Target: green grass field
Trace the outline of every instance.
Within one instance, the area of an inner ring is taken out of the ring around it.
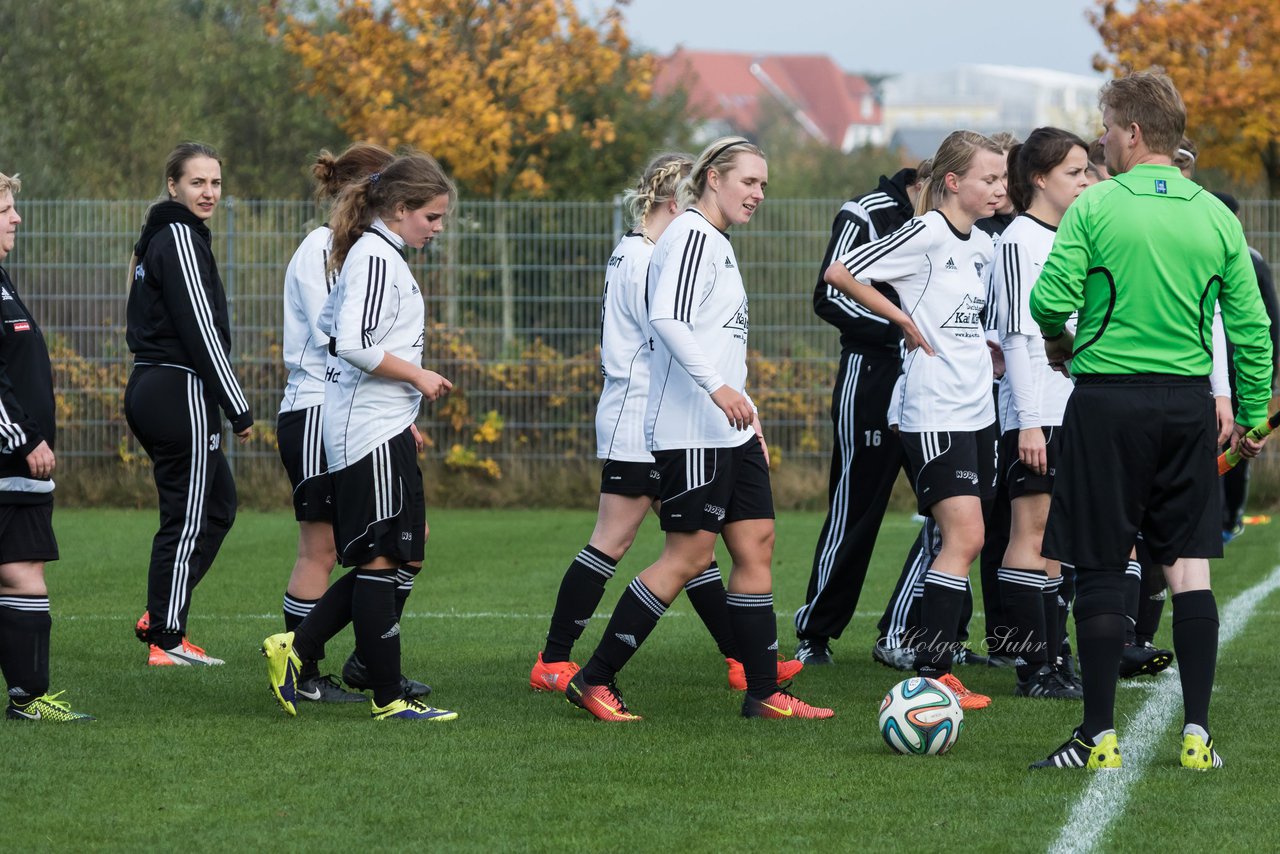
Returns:
[[[0,804],[6,847],[15,850],[261,849],[600,850],[842,850],[955,848],[978,851],[1042,851],[1054,844],[1093,774],[1025,770],[1066,737],[1080,713],[1077,704],[1013,699],[1010,671],[961,669],[966,685],[995,697],[991,709],[969,713],[960,743],[944,758],[891,755],[875,728],[879,699],[899,675],[870,661],[874,625],[916,528],[905,515],[887,519],[858,616],[835,648],[837,666],[803,671],[793,688],[802,698],[837,709],[834,721],[743,721],[713,643],[681,599],[619,680],[632,707],[647,719],[634,726],[601,725],[557,697],[529,691],[527,672],[541,644],[561,572],[591,531],[593,514],[579,511],[434,511],[427,563],[404,619],[405,671],[434,685],[433,702],[461,713],[458,722],[434,725],[373,723],[362,706],[303,706],[297,719],[284,716],[268,695],[258,644],[281,625],[280,602],[295,546],[295,526],[288,514],[243,513],[194,602],[191,638],[228,662],[225,667],[149,669],[131,627],[142,608],[153,512],[60,510],[55,519],[64,558],[49,570],[54,617],[53,686],[100,720],[85,726],[6,724],[0,763],[10,790]],[[1177,767],[1178,708],[1146,767],[1129,782],[1125,813],[1101,837],[1102,850],[1255,849],[1272,845],[1279,727],[1269,716],[1278,688],[1263,686],[1280,622],[1280,595],[1271,596],[1222,652],[1213,713],[1214,734],[1228,767],[1217,773],[1198,775]],[[779,519],[775,571],[781,647],[793,650],[790,616],[801,602],[821,516],[788,512]],[[1272,573],[1280,555],[1280,532],[1257,526],[1233,544],[1215,570],[1220,608]],[[659,553],[659,535],[651,519],[606,594],[602,609],[610,609],[629,578]],[[1126,725],[1155,689],[1151,679],[1120,689],[1121,747]],[[331,644],[329,664],[336,670],[351,647],[349,630]],[[577,648],[579,661],[588,656],[605,623],[596,619]],[[1158,639],[1169,640],[1168,613]]]

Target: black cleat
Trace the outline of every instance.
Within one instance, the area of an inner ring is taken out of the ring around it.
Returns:
[[[1141,645],[1125,645],[1117,674],[1122,678],[1131,678],[1142,675],[1155,675],[1165,670],[1172,663],[1174,655],[1172,651],[1160,649],[1150,645]]]
[[[991,660],[986,656],[974,652],[966,647],[963,646],[958,648],[953,657],[953,665],[974,666],[1000,666],[998,665],[992,665]]]
[[[834,662],[828,639],[800,639],[797,645],[796,652],[794,657],[806,666],[815,666],[832,665]]]
[[[1083,691],[1063,681],[1057,672],[1046,665],[1041,668],[1026,681],[1018,680],[1015,686],[1014,695],[1022,697],[1050,699],[1082,699]]]
[[[342,680],[348,686],[359,691],[372,690],[373,686],[366,667],[354,650],[342,667]],[[429,695],[432,691],[431,687],[423,683],[408,678],[401,674],[401,688],[403,695],[412,699],[418,699]]]
[[[1054,751],[1045,759],[1031,764],[1030,769],[1047,768],[1062,768],[1066,769],[1087,768],[1091,770],[1114,769],[1122,767],[1122,760],[1114,730],[1100,736],[1096,744],[1084,738],[1077,728],[1069,740]]]
[[[905,647],[888,647],[886,639],[879,639],[873,647],[872,654],[873,660],[893,669],[901,671],[914,672],[915,666],[915,650]]]

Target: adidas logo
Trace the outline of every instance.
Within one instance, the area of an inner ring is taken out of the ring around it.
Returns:
[[[589,619],[582,619],[580,620],[575,620],[574,623],[580,627],[585,628],[589,625]]]
[[[381,635],[381,639],[389,639],[398,636],[400,633],[400,627],[397,621],[388,632]]]
[[[730,257],[726,256],[725,263],[725,269],[734,269],[735,267]]]
[[[769,651],[773,651],[775,652],[779,649],[779,645],[776,639],[768,648]]]
[[[954,261],[953,258],[949,257],[945,265],[945,270],[957,270],[957,266]]]
[[[620,641],[634,649],[638,648],[638,645],[635,636],[630,634],[623,634],[619,633],[615,635]]]

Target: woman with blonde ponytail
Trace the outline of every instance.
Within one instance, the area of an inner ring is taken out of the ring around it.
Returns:
[[[992,362],[982,323],[986,289],[984,273],[994,257],[992,239],[973,225],[999,208],[1005,197],[1005,160],[998,143],[972,131],[955,131],[941,143],[917,203],[918,215],[892,234],[841,256],[828,267],[824,280],[863,306],[902,328],[907,349],[900,386],[899,431],[921,514],[932,517],[940,532],[942,545],[925,577],[920,623],[922,644],[913,658],[918,673],[940,680],[955,693],[964,709],[984,708],[991,699],[968,691],[951,672],[961,612],[967,595],[969,566],[978,558],[984,541],[982,501],[994,495],[999,434],[991,392]],[[870,285],[871,281],[887,283],[898,293],[901,308]]]
[[[646,302],[646,277],[654,245],[679,213],[675,198],[677,187],[693,168],[692,158],[683,153],[663,153],[653,158],[637,182],[623,197],[632,227],[609,256],[602,305],[601,370],[605,380],[596,415],[597,455],[603,462],[597,523],[587,545],[580,551],[566,571],[559,590],[545,646],[533,666],[529,681],[533,690],[562,692],[580,667],[571,660],[572,647],[583,632],[621,558],[627,552],[649,510],[659,508],[659,475],[645,438],[644,419],[648,396],[650,346]],[[683,587],[727,661],[730,687],[745,689],[743,673],[728,625],[725,588],[715,561]],[[781,663],[785,679],[799,669],[794,663]]]
[[[591,659],[571,677],[564,691],[569,701],[605,722],[629,722],[641,719],[624,705],[615,677],[653,629],[678,592],[720,580],[718,570],[711,570],[716,539],[722,532],[733,561],[723,618],[743,670],[743,716],[786,719],[831,717],[831,710],[811,707],[778,686],[777,634],[772,599],[773,508],[767,457],[754,407],[745,393],[748,321],[747,298],[727,229],[748,222],[763,199],[769,173],[762,151],[741,136],[715,140],[697,159],[678,187],[677,207],[686,207],[658,237],[648,264],[643,314],[650,331],[638,350],[652,349],[644,431],[658,481],[659,521],[667,537],[662,557],[633,580],[624,592]]]
[[[331,585],[293,630],[270,636],[263,643],[271,691],[288,714],[296,715],[303,663],[320,659],[325,644],[349,622],[353,625],[364,687],[373,690],[373,720],[449,721],[458,713],[426,706],[401,673],[401,619],[406,599],[422,563],[427,532],[424,489],[416,458],[424,444],[415,424],[424,397],[432,402],[452,390],[449,380],[421,365],[425,334],[425,305],[406,258],[405,247],[422,248],[443,230],[445,217],[456,199],[455,188],[433,157],[409,152],[370,173],[360,174],[344,186],[331,212],[332,250],[326,268],[338,274],[321,312],[318,328],[327,341],[322,428],[325,456],[332,480],[334,544],[342,565],[355,568]]]

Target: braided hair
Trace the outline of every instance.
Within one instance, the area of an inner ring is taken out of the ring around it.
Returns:
[[[635,185],[624,193],[624,202],[632,227],[640,231],[645,238],[649,239],[645,229],[650,213],[654,208],[675,198],[677,186],[689,173],[693,166],[693,158],[683,152],[665,152],[654,157],[650,162]]]

